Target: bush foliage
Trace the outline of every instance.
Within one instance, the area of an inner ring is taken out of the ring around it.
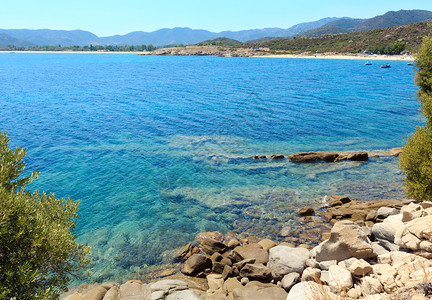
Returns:
[[[409,136],[400,158],[400,166],[406,176],[405,181],[405,186],[407,194],[417,200],[422,201],[432,201],[432,38],[430,34],[424,38],[422,45],[416,59],[416,74],[415,83],[419,86],[418,99],[421,103],[421,110],[426,119],[426,124],[422,127],[417,127],[413,135]]]
[[[38,178],[38,173],[34,172],[26,177],[20,177],[25,167],[24,158],[26,154],[26,149],[18,148],[11,150],[8,145],[9,140],[6,133],[0,133],[0,299],[9,299],[15,297],[19,299],[55,299],[62,292],[67,290],[67,286],[73,276],[77,276],[84,270],[88,263],[87,257],[90,251],[88,246],[78,244],[73,233],[79,203],[68,199],[58,199],[52,194],[31,192],[26,189],[27,184]]]

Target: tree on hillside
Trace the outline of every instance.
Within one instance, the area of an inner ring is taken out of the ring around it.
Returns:
[[[79,203],[69,199],[58,199],[52,194],[28,191],[25,187],[39,176],[36,171],[25,177],[21,176],[25,166],[23,159],[26,154],[26,149],[18,148],[11,150],[8,145],[9,141],[6,133],[0,133],[0,299],[56,299],[61,292],[66,291],[71,277],[79,275],[87,266],[90,250],[88,246],[78,244],[73,233]]]
[[[416,74],[415,83],[419,86],[418,99],[421,104],[421,111],[426,119],[426,124],[422,127],[418,126],[413,134],[409,136],[407,141],[400,156],[400,166],[406,176],[405,181],[405,186],[407,194],[417,200],[422,201],[432,201],[432,38],[430,34],[424,38],[416,60]]]

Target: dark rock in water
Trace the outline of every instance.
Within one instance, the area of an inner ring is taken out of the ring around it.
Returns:
[[[200,252],[199,248],[194,245],[190,243],[189,243],[180,249],[177,255],[174,259],[177,261],[182,261],[187,259],[193,255],[194,254],[196,254]]]
[[[268,157],[265,155],[254,155],[253,158],[256,159],[265,159]]]
[[[201,242],[201,246],[206,253],[212,254],[216,252],[221,252],[225,251],[226,247],[226,245],[221,242],[209,238],[202,241]]]
[[[330,207],[339,206],[343,204],[351,202],[351,200],[349,197],[333,195],[331,195],[327,197],[326,200],[329,206]]]
[[[246,264],[240,271],[240,276],[249,278],[251,280],[255,280],[264,281],[262,282],[270,281],[271,277],[271,273],[270,268],[267,267],[262,264],[256,263],[258,264]]]
[[[201,254],[195,254],[186,260],[187,261],[183,264],[182,271],[184,274],[193,276],[203,271],[208,268],[212,268],[212,263],[210,259],[206,256]]]
[[[314,214],[314,209],[312,207],[308,206],[301,208],[298,212],[299,215],[302,216],[310,216]]]
[[[269,156],[271,159],[283,159],[286,157],[282,154],[273,154]]]
[[[366,152],[356,152],[358,153],[353,153],[347,154],[346,159],[345,156],[342,160],[360,161],[364,161],[368,160],[368,153]]]
[[[312,152],[302,152],[290,154],[288,157],[291,160],[297,162],[311,162],[318,161],[333,162],[345,160],[360,161],[366,161],[368,158],[368,152],[340,152],[320,151]]]

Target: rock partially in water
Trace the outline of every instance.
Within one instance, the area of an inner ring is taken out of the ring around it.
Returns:
[[[224,238],[224,236],[221,232],[217,231],[212,231],[214,232],[202,232],[198,234],[197,235],[195,238],[196,241],[200,243],[204,240],[207,239],[211,239],[220,242],[222,242]]]
[[[364,161],[368,160],[368,152],[342,152],[320,151],[311,151],[309,152],[302,152],[290,154],[288,157],[291,161],[298,162],[313,162],[320,161],[331,162],[335,162],[345,160],[360,161]]]
[[[212,265],[211,259],[206,256],[201,254],[195,254],[186,260],[187,261],[183,264],[182,271],[184,274],[193,276],[203,271],[207,268],[210,268]]]
[[[298,214],[301,216],[309,216],[313,215],[315,211],[314,210],[312,207],[308,206],[304,207],[299,210],[298,209]]]
[[[199,248],[192,244],[193,243],[189,243],[180,249],[177,255],[174,259],[176,260],[174,261],[182,261],[187,259],[193,255],[194,254],[196,254],[200,252]]]

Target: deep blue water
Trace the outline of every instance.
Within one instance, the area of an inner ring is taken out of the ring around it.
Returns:
[[[379,69],[380,61],[368,67],[360,60],[333,60],[191,57],[156,57],[127,54],[60,54],[2,53],[0,57],[0,130],[9,132],[12,144],[28,146],[27,169],[42,172],[40,179],[30,187],[55,192],[57,196],[81,200],[76,232],[80,241],[92,245],[92,280],[110,280],[145,271],[146,266],[161,263],[169,251],[192,240],[197,232],[212,230],[244,232],[278,239],[279,230],[285,226],[296,226],[295,209],[302,204],[314,202],[329,194],[342,194],[365,199],[402,198],[402,177],[396,158],[371,158],[368,163],[355,162],[296,164],[286,160],[259,162],[242,158],[256,154],[288,153],[313,150],[379,150],[402,146],[404,138],[422,121],[416,100],[413,69],[404,62],[391,62],[391,69]]]

